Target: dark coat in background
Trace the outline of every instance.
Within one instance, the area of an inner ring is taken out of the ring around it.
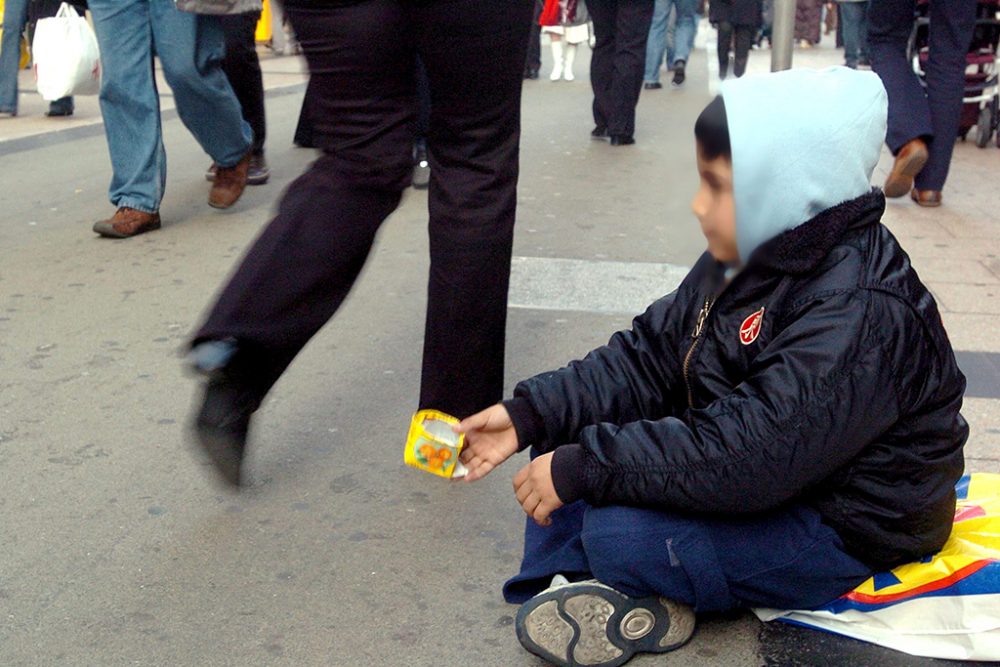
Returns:
[[[46,18],[55,16],[59,8],[64,0],[30,0],[29,9],[29,21],[33,23],[42,18]],[[86,0],[65,0],[69,4],[73,6],[81,15],[84,14],[88,7]]]
[[[710,4],[709,13],[710,22],[714,24],[727,23],[733,25],[758,27],[762,25],[762,0],[713,0]]]
[[[819,43],[821,38],[821,31],[823,0],[796,0],[796,15],[794,35],[795,40],[806,40],[815,45]]]

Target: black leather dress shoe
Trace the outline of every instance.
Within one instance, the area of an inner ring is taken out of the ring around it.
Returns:
[[[606,127],[598,126],[593,129],[590,136],[594,139],[606,139],[610,136]]]
[[[260,405],[262,396],[249,377],[240,377],[237,344],[230,340],[213,340],[200,343],[191,352],[190,360],[193,370],[207,378],[202,403],[193,425],[195,445],[206,455],[223,481],[230,485],[239,487],[242,481],[241,469],[252,415]]]
[[[660,82],[647,82],[642,85],[645,90],[654,90],[664,88]]]
[[[611,135],[610,142],[612,146],[622,146],[635,144],[635,140],[633,136],[629,135]]]
[[[194,424],[195,439],[198,447],[206,454],[223,481],[238,488],[242,481],[241,469],[252,415],[261,402],[255,392],[235,381],[223,379],[211,379],[206,383],[202,405]]]

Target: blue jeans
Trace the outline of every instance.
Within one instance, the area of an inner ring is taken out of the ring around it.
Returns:
[[[841,2],[839,5],[845,52],[845,63],[848,67],[856,68],[860,60],[868,60],[867,37],[868,28],[867,19],[868,2]]]
[[[523,560],[520,573],[505,583],[503,594],[508,603],[523,603],[546,588],[554,574],[563,574],[572,581],[594,578],[632,597],[658,595],[694,606],[697,611],[721,611],[744,607],[769,607],[781,609],[805,609],[819,607],[850,591],[875,573],[869,567],[846,552],[839,534],[823,523],[817,510],[801,505],[791,505],[755,515],[700,516],[620,506],[594,507],[580,500],[551,513],[552,525],[540,528],[532,519],[527,519]]]
[[[886,143],[895,156],[909,140],[920,137],[928,141],[929,159],[913,183],[918,190],[942,190],[946,180],[961,118],[967,51],[976,25],[976,3],[970,0],[931,0],[929,7],[930,28],[929,41],[929,56],[924,84],[917,76],[907,55],[907,48],[913,24],[913,16],[916,0],[879,0],[868,5],[868,47],[873,70],[880,76],[888,94],[888,127]]]
[[[666,62],[673,64],[677,59],[675,56],[676,24],[676,20],[668,24]],[[694,49],[695,41],[697,34],[697,30],[703,17],[699,14],[695,14],[694,21],[694,29],[691,30],[687,48],[688,56]]]
[[[153,67],[154,50],[160,60],[165,77],[174,94],[178,115],[202,147],[217,164],[224,167],[234,166],[250,149],[252,134],[249,125],[243,120],[239,103],[221,68],[224,51],[224,35],[217,17],[208,17],[177,11],[173,0],[89,0],[102,57],[103,73],[100,100],[113,171],[109,194],[112,205],[148,212],[157,212],[165,189],[166,163],[158,95]]]
[[[20,40],[26,25],[28,9],[28,0],[8,0],[4,3],[3,20],[3,34],[0,40],[0,113],[16,113],[18,106],[18,75],[20,56]]]
[[[687,61],[690,55],[691,46],[696,28],[695,17],[697,6],[697,0],[655,0],[653,17],[647,41],[644,78],[644,82],[650,83],[659,81],[659,69],[664,60],[664,56],[667,49],[666,40],[669,17],[672,9],[676,8],[673,61],[666,64],[671,67],[678,61]]]

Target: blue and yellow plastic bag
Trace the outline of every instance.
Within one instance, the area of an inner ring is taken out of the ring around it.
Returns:
[[[780,620],[837,633],[920,656],[962,660],[1000,660],[1000,475],[976,473],[962,478],[956,488],[958,501],[952,534],[940,552],[919,562],[907,564],[874,576],[855,589],[820,609],[809,611],[754,610],[762,621]]]

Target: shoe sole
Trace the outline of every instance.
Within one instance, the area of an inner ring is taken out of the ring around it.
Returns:
[[[221,210],[229,209],[237,203],[242,196],[244,192],[242,190],[238,196],[231,201],[221,201],[209,199],[208,204],[210,207]]]
[[[266,184],[269,179],[269,173],[262,176],[248,177],[247,181],[247,185],[251,185],[253,186]],[[215,181],[215,173],[206,173],[205,176],[206,181],[211,182]]]
[[[103,237],[117,239],[125,239],[129,238],[160,229],[161,223],[157,222],[138,232],[133,234],[122,234],[116,231],[109,225],[105,226],[100,223],[96,223],[92,228],[94,232]]]
[[[654,597],[632,599],[602,585],[591,583],[581,583],[562,586],[546,591],[525,603],[519,611],[516,620],[516,630],[519,641],[527,650],[560,667],[619,667],[639,652],[664,653],[678,648],[691,639],[695,625],[695,616],[689,608],[664,598]]]
[[[886,181],[882,190],[887,198],[899,198],[909,194],[913,186],[913,180],[925,165],[929,157],[927,149],[919,149],[910,154],[902,163],[894,164],[893,169]]]

